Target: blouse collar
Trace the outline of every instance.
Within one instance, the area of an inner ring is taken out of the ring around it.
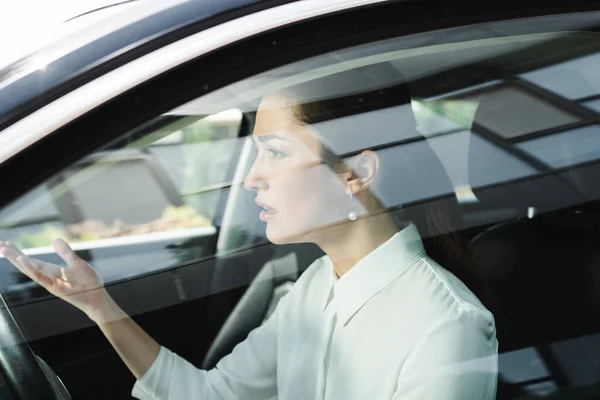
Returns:
[[[343,325],[371,299],[410,268],[417,260],[426,254],[418,230],[414,224],[410,223],[409,225],[395,234],[385,242],[363,258],[340,278],[336,279],[334,268],[328,256],[325,257],[326,267],[328,278],[328,290],[324,293],[323,308],[325,310],[332,289],[334,291],[335,301],[339,321]]]

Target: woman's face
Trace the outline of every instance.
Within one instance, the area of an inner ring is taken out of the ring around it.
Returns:
[[[272,243],[316,242],[319,235],[327,234],[323,227],[346,219],[351,205],[342,180],[329,166],[321,162],[321,146],[318,138],[310,128],[297,122],[291,112],[283,106],[283,98],[278,95],[271,95],[263,98],[258,109],[253,137],[254,142],[258,150],[256,159],[245,181],[246,189],[256,191],[256,202],[261,208],[259,218],[266,223],[266,235]]]

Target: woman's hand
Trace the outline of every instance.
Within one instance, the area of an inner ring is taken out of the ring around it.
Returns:
[[[46,289],[52,294],[73,305],[83,311],[93,320],[97,319],[106,305],[110,304],[111,300],[103,285],[103,280],[95,269],[76,254],[65,241],[58,239],[53,242],[53,246],[59,256],[66,262],[67,266],[65,267],[42,261],[27,256],[11,242],[0,242],[0,252],[16,267],[23,273]]]
[[[0,242],[0,252],[23,273],[46,289],[54,295],[70,303],[81,310],[96,323],[134,375],[138,380],[146,373],[158,356],[161,347],[147,333],[121,310],[108,294],[104,287],[102,279],[95,269],[83,260],[63,240],[54,240],[53,246],[57,253],[67,263],[66,267],[45,262],[26,256],[12,242]]]

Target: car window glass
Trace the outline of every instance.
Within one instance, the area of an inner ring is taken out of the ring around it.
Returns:
[[[40,257],[51,257],[50,240],[63,236],[116,287],[169,288],[144,311],[187,305],[199,298],[209,297],[201,311],[208,322],[218,325],[215,333],[193,349],[207,347],[206,366],[230,353],[235,345],[276,313],[278,300],[295,289],[294,282],[323,254],[305,245],[315,232],[360,220],[369,213],[368,206],[347,195],[339,176],[345,172],[353,178],[369,173],[353,162],[372,151],[382,181],[369,182],[368,191],[380,214],[390,213],[402,231],[413,223],[425,248],[414,258],[431,257],[431,281],[455,284],[450,303],[458,298],[486,319],[487,340],[499,339],[492,351],[447,370],[486,375],[487,395],[497,390],[499,399],[523,399],[577,393],[583,398],[595,398],[599,387],[597,362],[600,352],[597,261],[600,139],[598,105],[600,90],[597,55],[600,38],[578,22],[569,28],[534,34],[510,33],[511,21],[482,35],[478,26],[389,39],[319,55],[242,79],[164,113],[59,173],[0,212],[1,235]],[[373,283],[374,290],[358,305],[357,295],[344,305],[356,306],[338,330],[325,337],[319,329],[309,332],[317,337],[300,350],[291,347],[288,353],[317,359],[319,367],[331,361],[320,346],[340,332],[351,331],[356,320],[381,343],[403,346],[396,338],[436,313],[410,313],[430,300],[417,290],[410,302],[378,301],[378,294],[400,293]],[[395,365],[401,350],[377,363],[362,362],[374,353],[349,345],[349,365],[363,369],[355,376],[370,376],[372,366]],[[26,279],[13,277],[7,286],[17,304],[39,299]],[[339,363],[339,385],[324,386],[323,390],[357,393],[362,379],[345,380]],[[340,278],[315,309],[322,313],[353,276]],[[388,388],[392,397],[399,381],[378,376],[369,382],[373,391]],[[287,359],[297,377],[310,372],[311,364]],[[185,343],[194,343],[200,329],[186,324]],[[271,113],[295,111],[265,123],[264,107]],[[392,306],[361,321],[373,305]],[[455,350],[453,341],[442,336],[440,348]],[[411,382],[424,390],[432,383],[420,377]],[[133,310],[144,302],[131,291],[121,299],[135,298]],[[366,272],[358,287],[369,287],[373,276]],[[454,247],[441,249],[436,245],[449,236]],[[401,329],[394,325],[399,315],[410,315]],[[164,277],[165,287],[146,283]],[[357,167],[339,172],[340,162]],[[462,267],[473,267],[472,282]],[[294,125],[285,118],[291,115],[302,123]],[[418,348],[438,354],[436,346]],[[407,285],[403,294],[418,286]]]
[[[598,62],[598,55],[593,54],[589,55],[583,55],[574,60],[569,59],[564,62],[542,68],[522,74],[523,78],[568,99],[576,100],[597,95],[600,88],[598,84],[598,80],[600,76],[596,67]]]
[[[78,251],[88,251],[89,261],[99,268],[108,282],[158,270],[185,261],[187,257],[209,256],[214,250],[201,239],[214,237],[217,228],[213,225],[220,197],[230,186],[232,157],[236,150],[242,117],[239,110],[229,110],[208,117],[177,115],[164,116],[139,132],[133,133],[104,149],[88,156],[53,177],[1,211],[2,235],[30,253],[42,256],[53,252],[52,240],[61,237],[69,240]],[[186,252],[177,251],[177,245],[200,237],[197,245],[191,245]]]

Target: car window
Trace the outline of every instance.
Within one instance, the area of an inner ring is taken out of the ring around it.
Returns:
[[[52,240],[59,238],[66,239],[102,271],[105,281],[110,282],[158,270],[192,259],[213,254],[215,250],[213,243],[217,230],[213,223],[217,217],[219,201],[229,187],[235,167],[232,163],[238,145],[242,116],[239,110],[233,109],[212,115],[165,115],[61,171],[0,212],[2,236],[31,254],[42,256],[53,253]],[[191,243],[184,251],[177,250],[180,244]]]
[[[81,257],[96,267],[124,309],[144,321],[161,341],[197,366],[213,369],[211,377],[243,399],[257,393],[290,398],[362,398],[365,392],[383,398],[444,398],[450,388],[455,398],[514,399],[549,398],[596,398],[600,392],[597,361],[600,354],[598,276],[600,141],[598,54],[600,40],[594,25],[584,26],[577,14],[569,17],[556,17],[493,23],[489,31],[473,26],[395,37],[327,52],[245,77],[158,115],[55,175],[0,211],[0,235],[41,259],[57,261],[49,244],[56,237],[66,238]],[[62,329],[49,312],[38,313],[48,296],[15,272],[2,280],[14,305],[40,307],[22,317],[36,339],[71,334],[83,328],[74,324]],[[79,355],[61,355],[40,345],[61,367],[79,393],[86,393],[85,378],[72,365],[85,366]],[[106,373],[128,391],[128,371],[115,370]],[[355,269],[337,271],[336,252]],[[198,383],[209,392],[213,386],[198,373]],[[341,237],[355,246],[335,249]],[[239,378],[249,372],[260,379]],[[354,253],[366,247],[373,252]]]

